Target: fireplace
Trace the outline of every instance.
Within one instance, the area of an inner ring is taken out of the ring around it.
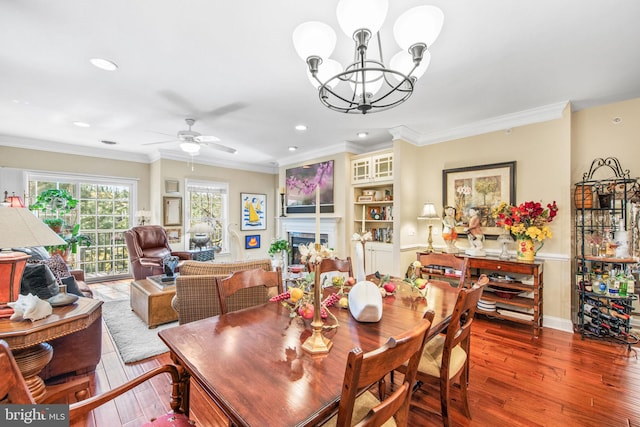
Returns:
[[[299,254],[297,247],[301,244],[315,243],[316,221],[314,217],[281,217],[279,220],[279,238],[288,241],[292,247],[292,252],[289,259],[289,264],[300,264]],[[320,237],[321,243],[340,252],[342,249],[338,242],[338,226],[339,217],[320,217]]]
[[[300,253],[298,247],[301,245],[307,245],[315,242],[315,233],[288,232],[289,239],[289,243],[292,249],[292,250],[289,256],[288,265],[297,264],[301,264]],[[328,244],[327,234],[320,234],[320,244]]]

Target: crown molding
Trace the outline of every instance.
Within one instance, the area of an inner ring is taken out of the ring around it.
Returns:
[[[150,156],[140,153],[121,151],[117,151],[96,147],[83,146],[68,144],[61,142],[31,138],[0,134],[0,146],[7,146],[17,148],[29,149],[49,152],[54,151],[58,153],[84,156],[104,158],[114,160],[131,161],[143,163],[151,163]],[[51,149],[55,146],[55,150]]]
[[[443,142],[507,129],[515,127],[533,124],[553,120],[560,119],[564,110],[570,101],[563,101],[557,103],[495,117],[439,132],[424,134],[419,138],[417,145],[421,146]],[[411,138],[410,134],[407,138]]]

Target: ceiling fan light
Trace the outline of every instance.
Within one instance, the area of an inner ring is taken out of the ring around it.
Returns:
[[[180,144],[180,148],[185,152],[190,154],[194,154],[199,152],[200,150],[200,144],[193,142],[183,142]]]
[[[441,9],[437,7],[429,5],[425,5],[410,9],[403,13],[396,21],[393,28],[394,36],[399,46],[404,50],[408,50],[411,45],[418,43],[424,43],[429,47],[435,42],[441,31],[444,20],[444,15]]]
[[[339,25],[345,34],[351,39],[356,31],[364,28],[369,30],[372,35],[378,32],[385,20],[388,8],[388,0],[340,0],[337,6],[336,12]]]
[[[403,50],[394,55],[390,61],[390,69],[401,72],[406,76],[409,76],[409,72],[413,69],[414,65],[412,57],[408,52]],[[429,51],[424,51],[423,58],[419,65],[413,72],[411,76],[419,79],[426,71],[429,65],[431,57]],[[400,82],[401,80],[400,76],[393,74],[393,77]]]
[[[332,54],[336,44],[336,35],[334,30],[328,25],[324,23],[315,21],[310,21],[297,26],[293,33],[293,42],[296,52],[305,62],[309,56],[319,56],[324,61]]]
[[[323,84],[336,75],[343,71],[341,65],[338,61],[331,59],[327,59],[319,66],[317,74],[317,80],[312,76],[311,72],[307,68],[307,75],[311,83],[314,87],[319,88],[321,84],[317,81],[319,80]],[[340,80],[336,79],[330,83],[332,84],[326,85],[333,89]]]

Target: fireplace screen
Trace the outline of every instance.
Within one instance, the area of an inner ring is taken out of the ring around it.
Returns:
[[[301,264],[300,253],[298,249],[299,245],[305,245],[315,242],[315,233],[307,233],[289,232],[289,243],[292,250],[289,256],[289,265],[297,264]],[[320,234],[320,243],[326,245],[328,241],[328,234]]]

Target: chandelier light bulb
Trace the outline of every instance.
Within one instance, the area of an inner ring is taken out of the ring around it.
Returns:
[[[309,69],[307,69],[307,75],[311,83],[314,87],[319,88],[323,83],[327,82],[327,87],[334,88],[339,82],[338,78],[332,81],[326,82],[330,79],[337,74],[343,71],[342,66],[338,61],[332,59],[328,59],[323,61],[321,65],[318,68],[317,77],[317,81],[312,75]]]
[[[408,52],[403,50],[394,55],[391,59],[389,64],[391,69],[398,71],[408,76],[415,65],[412,56]],[[430,63],[431,57],[429,51],[424,51],[423,58],[418,67],[411,73],[411,77],[418,79],[425,73]],[[402,80],[400,76],[393,74],[394,78],[398,81]]]
[[[317,56],[325,60],[332,54],[336,44],[336,35],[334,30],[328,25],[324,23],[315,21],[311,21],[298,25],[293,33],[293,43],[297,53],[305,62],[309,56]]]
[[[403,13],[395,22],[393,29],[394,36],[398,44],[403,50],[407,50],[413,45],[417,43],[424,43],[429,47],[435,42],[441,31],[444,20],[444,15],[441,9],[430,5],[426,5],[410,9]]]
[[[372,36],[379,31],[386,17],[388,8],[388,0],[340,0],[337,6],[337,17],[339,25],[348,38],[352,38],[355,32],[360,29],[368,29]]]

